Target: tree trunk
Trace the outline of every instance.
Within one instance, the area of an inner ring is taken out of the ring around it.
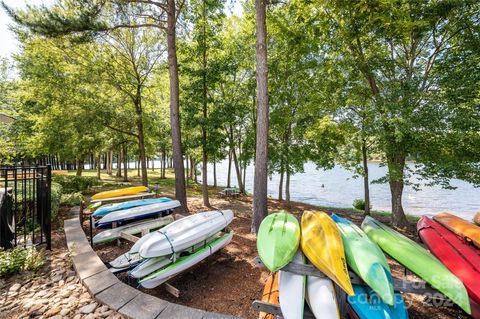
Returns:
[[[193,180],[196,175],[196,163],[193,157],[191,155],[190,158],[190,179]],[[196,178],[195,181],[196,183]]]
[[[122,171],[121,167],[122,157],[122,149],[120,146],[120,150],[117,155],[117,164],[116,171],[117,169],[116,176],[117,177],[122,177]]]
[[[369,175],[367,157],[367,147],[365,138],[362,142],[362,157],[364,176],[364,200],[365,206],[364,215],[370,215],[370,206],[369,185]]]
[[[279,187],[279,191],[278,200],[281,201],[283,200],[283,183],[284,175],[283,158],[281,161],[281,169],[280,176]]]
[[[186,168],[185,173],[185,177],[187,185],[188,187],[189,183],[189,172],[191,171],[191,167],[188,165],[190,165],[189,162],[189,156],[187,156],[189,155],[185,156],[185,166]]]
[[[286,202],[288,207],[290,207],[291,204],[290,199],[290,179],[291,173],[289,168],[287,165],[286,171],[286,175],[285,192]]]
[[[267,192],[268,178],[268,168],[267,164],[268,158],[269,110],[268,93],[268,75],[267,54],[266,39],[267,35],[266,22],[266,6],[267,0],[255,0],[256,16],[256,68],[257,90],[257,112],[256,135],[255,169],[254,180],[254,191],[252,228],[252,232],[257,232],[262,221],[268,214]]]
[[[240,192],[241,193],[245,193],[244,185],[243,185],[239,162],[236,153],[233,132],[233,127],[231,124],[229,128],[230,132],[230,139],[231,151],[233,159],[235,171],[237,177],[237,181]]]
[[[218,187],[217,186],[216,168],[216,162],[214,159],[213,166],[213,172],[214,184],[214,188]]]
[[[83,166],[83,159],[81,159],[77,158],[76,161],[76,176],[82,176]]]
[[[96,165],[97,179],[100,180],[101,180],[101,174],[100,159],[100,155],[97,156]]]
[[[175,174],[175,194],[176,198],[181,203],[183,212],[188,212],[186,193],[181,137],[179,110],[179,84],[178,67],[176,47],[176,11],[175,0],[167,0],[167,45],[170,83],[170,116],[171,124],[172,144]]]
[[[165,174],[166,170],[166,152],[165,147],[163,147],[162,152],[162,157],[163,165],[161,173],[161,178],[164,179],[166,178]]]
[[[148,187],[148,182],[147,161],[145,147],[145,138],[144,131],[143,118],[142,97],[141,84],[137,84],[137,88],[134,103],[136,114],[136,120],[137,132],[139,151],[139,158],[141,169],[142,185]]]
[[[137,177],[140,177],[141,175],[141,162],[140,157],[137,161]]]
[[[123,169],[124,171],[123,176],[123,180],[124,182],[128,182],[128,158],[127,147],[126,143],[124,144],[123,145],[122,151],[123,155],[123,162],[124,160]]]
[[[402,204],[402,197],[404,185],[404,181],[405,155],[401,154],[395,154],[392,156],[387,156],[388,169],[389,179],[389,184],[391,193],[392,213],[392,224],[396,227],[405,228],[408,224]]]
[[[228,165],[227,182],[227,188],[230,188],[231,186],[231,175],[232,157],[232,153],[230,149],[228,156]]]

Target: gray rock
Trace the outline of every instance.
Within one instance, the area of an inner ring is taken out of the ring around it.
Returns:
[[[89,314],[93,312],[96,308],[97,307],[97,303],[91,303],[91,304],[84,306],[78,310],[83,314]]]
[[[10,292],[14,292],[18,291],[21,287],[21,284],[20,283],[16,283],[10,287],[9,290]]]

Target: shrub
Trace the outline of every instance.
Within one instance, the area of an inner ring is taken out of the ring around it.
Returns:
[[[53,182],[52,181],[51,190],[51,215],[52,221],[57,216],[61,202],[62,192],[63,194],[63,188],[60,184]]]
[[[18,247],[14,247],[16,248],[5,250],[0,250],[0,277],[8,276],[25,270],[37,270],[44,265],[45,261],[44,250],[38,251],[32,247],[28,248]]]
[[[94,186],[99,185],[99,183],[96,177],[72,176],[73,175],[55,175],[51,177],[55,182],[60,184],[63,188],[64,193],[70,193],[83,192],[87,191]]]
[[[76,193],[63,194],[61,198],[61,204],[67,205],[70,206],[76,206],[80,205],[83,200],[83,196],[82,193],[78,192],[74,192]]]
[[[364,211],[365,209],[365,201],[362,199],[355,199],[353,202],[353,207],[359,210],[360,210]]]

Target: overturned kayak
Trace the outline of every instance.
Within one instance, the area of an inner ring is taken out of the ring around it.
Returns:
[[[129,269],[134,267],[142,262],[142,259],[137,255],[132,255],[128,252],[125,253],[119,256],[109,263],[112,268],[121,269],[121,270],[125,269]]]
[[[480,251],[462,240],[454,234],[437,222],[423,215],[417,224],[417,229],[420,237],[425,244],[434,255],[454,274],[463,282],[471,299],[480,304]]]
[[[154,217],[154,216],[166,213],[181,206],[178,200],[171,201],[160,203],[137,207],[124,210],[117,211],[106,215],[96,222],[95,223],[95,228],[107,228],[112,227],[113,223],[123,224],[125,223]]]
[[[300,241],[300,226],[297,219],[291,214],[284,211],[269,214],[262,222],[259,228],[257,238],[257,248],[259,256],[263,263],[271,272],[275,272],[289,263],[293,258],[298,249]]]
[[[148,192],[148,188],[144,186],[136,186],[134,187],[130,187],[124,188],[108,191],[101,192],[96,194],[92,196],[92,200],[97,200],[102,199],[119,197],[131,195],[134,195],[145,192]]]
[[[384,254],[378,246],[370,240],[366,234],[356,225],[348,220],[333,214],[331,216],[336,223],[341,234],[345,250],[348,266],[368,285],[379,295],[386,304],[390,305],[394,305],[394,295],[391,272]]]
[[[102,217],[112,212],[128,209],[136,207],[167,202],[172,201],[172,199],[165,197],[160,198],[144,199],[127,201],[119,203],[110,204],[104,205],[96,209],[93,214],[93,217]]]
[[[302,250],[310,262],[331,279],[335,282],[349,295],[353,295],[353,289],[351,284],[346,262],[345,253],[341,235],[335,223],[326,213],[317,211],[307,211],[302,214],[301,227],[302,231],[301,244]]]
[[[264,302],[276,305],[280,304],[279,303],[279,276],[278,272],[274,273],[271,273],[267,279],[264,288],[261,300]],[[275,316],[273,314],[269,314],[264,312],[260,312],[258,319],[275,319]]]
[[[355,312],[354,317],[361,319],[408,319],[408,312],[403,299],[400,293],[396,293],[394,297],[394,305],[388,305],[369,287],[361,285],[353,285],[353,286],[356,295],[347,297],[347,301],[354,311]]]
[[[306,300],[315,317],[315,318],[328,319],[340,319],[340,314],[336,294],[335,286],[332,280],[328,278],[323,278],[311,276],[307,276],[307,287]]]
[[[470,306],[467,292],[462,282],[454,275],[435,257],[424,248],[415,242],[394,230],[381,223],[369,216],[366,216],[362,224],[362,228],[369,237],[373,241],[385,252],[404,266],[428,283],[433,287],[448,297],[462,308],[466,312],[470,314]]]
[[[138,282],[143,288],[154,288],[183,271],[195,265],[224,247],[229,244],[232,239],[234,233],[230,232],[221,237],[203,248],[192,254],[187,256],[181,257],[175,262],[145,277]]]
[[[137,241],[130,251],[132,253],[138,252],[143,258],[151,258],[169,255],[186,249],[212,236],[228,226],[234,218],[234,213],[230,210],[220,210],[194,214],[176,221],[157,231],[151,233],[143,237]]]
[[[282,313],[284,319],[295,319],[304,317],[305,290],[306,286],[306,276],[283,271],[279,270],[279,300]],[[298,264],[305,264],[305,258],[301,251],[302,250],[298,250],[292,261]]]
[[[104,230],[93,237],[93,244],[98,244],[108,242],[120,238],[120,234],[123,232],[132,235],[141,233],[144,230],[151,230],[160,228],[173,222],[174,220],[173,216],[169,215],[161,218],[147,220],[143,220],[136,223],[131,223],[126,225],[111,229]]]
[[[472,243],[480,249],[480,226],[478,226],[450,213],[440,213],[433,217],[434,220],[441,224],[445,227],[459,236],[463,238],[467,241]]]

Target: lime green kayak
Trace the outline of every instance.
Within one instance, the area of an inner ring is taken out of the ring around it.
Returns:
[[[289,263],[293,258],[298,248],[300,240],[300,226],[298,220],[291,214],[284,211],[269,214],[261,223],[257,236],[257,248],[260,258],[264,264],[270,271],[275,272]]]
[[[331,216],[336,223],[342,237],[348,266],[371,288],[375,291],[386,304],[390,305],[394,305],[394,294],[391,273],[385,256],[379,247],[369,239],[367,235],[355,224],[348,220],[333,214]]]
[[[424,248],[415,242],[394,230],[372,218],[367,216],[362,224],[362,228],[368,236],[373,241],[377,244],[389,255],[428,283],[433,287],[448,297],[470,315],[471,311],[468,294],[462,282],[454,275],[437,259]]]

